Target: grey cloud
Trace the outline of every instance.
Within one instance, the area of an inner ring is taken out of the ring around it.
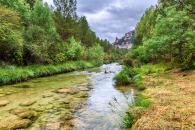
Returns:
[[[144,13],[144,11],[152,5],[156,4],[158,0],[77,0],[78,4],[77,11],[79,16],[83,16],[84,15],[87,17],[89,24],[93,31],[95,31],[99,37],[103,39],[105,38],[113,42],[116,36],[120,37],[124,35],[124,33],[125,33],[135,28],[136,25],[139,20]],[[51,3],[52,3],[52,0],[43,0]]]

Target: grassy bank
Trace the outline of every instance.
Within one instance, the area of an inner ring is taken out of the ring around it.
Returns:
[[[29,80],[30,79],[47,76],[68,72],[69,72],[82,69],[94,67],[100,65],[100,63],[91,62],[83,61],[71,61],[73,62],[68,62],[63,64],[51,65],[35,65],[23,67],[9,66],[4,67],[0,67],[0,85],[12,84],[20,82]]]
[[[146,65],[142,65],[144,66],[138,68],[134,67],[128,68],[129,67],[125,67],[118,75],[116,75],[114,79],[115,79],[117,87],[118,86],[131,85],[133,86],[139,90],[143,90],[145,89],[145,85],[143,83],[143,77],[146,75],[151,74],[155,74],[162,73],[169,69],[168,65],[158,64],[154,65],[150,64]]]
[[[169,70],[170,66],[169,65],[159,64],[151,65],[153,64],[149,64],[139,67],[125,67],[119,74],[115,76],[116,85],[119,86],[128,86],[130,85],[135,87],[135,89],[139,90],[136,95],[133,103],[130,107],[125,116],[123,119],[123,127],[126,128],[131,128],[144,113],[149,109],[151,102],[147,97],[142,94],[147,87],[147,86],[144,81],[145,77],[149,75],[156,75],[164,73],[168,70]]]
[[[166,65],[145,65],[139,68],[132,68],[136,73],[141,75],[143,84],[145,89],[144,91],[139,91],[137,97],[136,95],[134,105],[130,106],[129,110],[123,120],[123,124],[125,128],[130,128],[133,130],[143,130],[154,129],[165,130],[174,129],[191,130],[195,129],[195,99],[195,85],[194,87],[195,81],[195,70],[186,71],[182,71],[178,69],[170,69],[170,67]],[[136,81],[130,82],[134,84]]]

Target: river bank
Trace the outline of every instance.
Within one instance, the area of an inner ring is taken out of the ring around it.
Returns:
[[[14,66],[0,67],[0,86],[2,85],[18,83],[23,81],[27,81],[27,80],[36,78],[49,76],[57,74],[65,73],[74,71],[78,70],[82,70],[88,68],[96,67],[101,65],[101,63],[97,63],[90,61],[71,61],[73,62],[68,62],[63,64],[45,65],[36,65],[21,67]]]
[[[34,79],[24,82],[16,84],[10,85],[5,85],[0,88],[0,129],[8,129],[15,130],[13,129],[36,130],[69,130],[76,129],[74,130],[99,129],[106,129],[110,130],[115,129],[123,130],[122,125],[122,118],[128,108],[129,103],[133,102],[133,92],[132,88],[115,88],[113,77],[123,68],[118,64],[108,64],[100,67],[88,69],[84,71],[78,71],[47,77],[38,78]],[[107,73],[104,73],[106,69]]]
[[[143,78],[143,82],[146,88],[146,90],[142,91],[141,94],[145,96],[147,99],[151,101],[151,105],[149,108],[142,110],[134,108],[130,108],[129,111],[131,114],[132,112],[137,113],[138,116],[132,127],[133,130],[146,130],[150,129],[169,130],[191,130],[195,129],[195,85],[195,71],[193,71],[183,72],[178,70],[172,69],[174,70],[169,70],[163,73],[159,73],[144,75]]]

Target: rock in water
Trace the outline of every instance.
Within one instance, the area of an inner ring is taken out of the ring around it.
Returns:
[[[59,122],[55,122],[57,123],[49,123],[44,126],[43,125],[43,130],[60,130],[61,123]]]
[[[37,102],[35,101],[26,101],[22,103],[19,105],[24,106],[30,106],[34,104],[35,103]]]
[[[19,129],[26,128],[31,125],[32,121],[31,123],[31,120],[27,119],[21,119],[17,117],[11,117],[13,118],[8,118],[0,122],[0,129],[3,130],[8,130]]]
[[[2,100],[1,102],[0,100],[0,107],[2,107],[8,105],[10,102],[6,100]]]
[[[37,116],[37,113],[35,111],[22,109],[17,109],[10,112],[15,115],[16,115],[21,118],[24,119],[30,119]]]

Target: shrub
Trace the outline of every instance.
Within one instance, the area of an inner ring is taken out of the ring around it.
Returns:
[[[22,27],[20,22],[20,18],[18,14],[4,7],[0,6],[0,60],[2,60],[6,62],[10,62],[20,64],[22,63],[23,44],[24,39],[23,41],[22,32],[23,32]]]
[[[90,60],[103,61],[104,55],[104,51],[102,47],[98,44],[96,44],[96,45],[88,49],[87,54],[87,59]]]
[[[135,121],[135,118],[133,114],[128,112],[127,112],[123,119],[123,127],[126,128],[131,128]]]
[[[66,57],[67,57],[68,60],[77,60],[81,58],[83,56],[84,52],[84,47],[82,47],[81,43],[76,41],[72,36],[67,42],[65,48],[65,52],[64,52]]]

